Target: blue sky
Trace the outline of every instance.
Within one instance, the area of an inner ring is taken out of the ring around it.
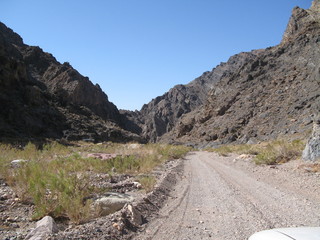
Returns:
[[[68,62],[84,76],[88,76],[93,83],[98,83],[112,101],[119,109],[140,110],[143,104],[148,103],[151,99],[163,94],[176,84],[186,84],[206,71],[209,71],[221,62],[227,61],[229,57],[237,53],[276,45],[280,42],[294,6],[309,8],[313,0],[230,0],[226,1],[218,0],[79,0],[57,0],[53,1],[35,0],[0,0],[0,20],[20,35],[26,44],[40,46],[44,51],[52,53],[61,63]]]

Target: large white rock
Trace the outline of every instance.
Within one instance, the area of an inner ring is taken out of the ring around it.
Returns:
[[[95,200],[92,205],[93,210],[95,215],[104,216],[111,214],[122,209],[125,205],[126,204],[131,202],[135,199],[133,197],[127,194],[119,193],[109,192],[102,197]]]

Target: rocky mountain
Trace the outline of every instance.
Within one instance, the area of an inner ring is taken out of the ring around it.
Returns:
[[[283,135],[311,134],[313,118],[320,110],[320,0],[314,0],[310,9],[294,8],[282,41],[276,46],[237,54],[188,84],[175,86],[166,93],[145,104],[140,111],[119,111],[115,105],[108,101],[107,95],[96,85],[92,84],[88,78],[83,76],[68,63],[60,63],[50,54],[43,51],[38,47],[34,47],[24,44],[20,36],[4,25],[0,23],[0,102],[2,107],[0,111],[0,138],[64,138],[68,140],[117,141],[132,141],[182,143],[201,144],[202,146],[234,142],[245,143],[276,138]]]
[[[306,10],[296,7],[293,11],[281,43],[277,46],[245,53],[241,53],[231,57],[226,63],[222,63],[211,71],[204,74],[189,84],[176,86],[162,96],[153,99],[150,103],[143,106],[142,110],[129,119],[138,119],[137,124],[141,126],[139,134],[151,141],[212,144],[236,142],[245,143],[276,138],[282,135],[308,133],[312,127],[313,115],[319,111],[320,93],[320,21],[319,0],[315,0],[310,9]]]
[[[79,73],[68,63],[60,64],[51,54],[44,52],[41,48],[25,45],[22,38],[0,22],[0,102],[1,106],[0,113],[0,135],[2,139],[18,138],[23,139],[38,138],[52,138],[72,140],[81,140],[100,141],[104,140],[121,141],[140,140],[140,137],[125,130],[121,127],[122,118],[116,106],[108,100],[107,96],[98,85],[93,85],[91,81]]]
[[[155,142],[159,141],[162,136],[174,129],[184,114],[194,111],[204,105],[207,100],[208,93],[221,78],[226,75],[230,75],[239,68],[247,61],[255,57],[257,51],[253,51],[249,53],[241,53],[231,57],[227,63],[222,63],[211,71],[206,72],[188,84],[186,85],[178,85],[169,90],[168,92],[161,96],[157,97],[147,104],[145,104],[139,112],[132,113],[134,112],[123,111],[122,114],[126,116],[131,122],[135,122],[141,128],[136,128],[134,129],[129,127],[127,129],[135,132],[140,135],[148,141]]]

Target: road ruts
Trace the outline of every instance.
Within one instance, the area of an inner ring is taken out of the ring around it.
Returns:
[[[242,240],[246,239],[255,232],[265,229],[277,227],[310,226],[320,226],[320,202],[314,201],[306,201],[306,197],[284,189],[280,189],[260,180],[248,171],[238,169],[230,163],[230,159],[221,157],[214,153],[202,152],[193,152],[188,155],[184,163],[184,176],[176,186],[164,208],[159,212],[159,216],[149,223],[147,227],[136,239],[146,240],[175,239],[183,240],[189,239]]]

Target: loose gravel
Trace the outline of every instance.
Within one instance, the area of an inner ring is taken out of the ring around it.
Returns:
[[[302,162],[296,161],[276,166],[256,166],[249,157],[232,155],[228,157],[221,157],[215,153],[201,152],[195,152],[188,155],[184,165],[184,178],[177,184],[170,200],[155,219],[150,223],[143,233],[134,239],[182,239],[197,239],[242,240],[247,239],[253,232],[271,228],[305,226],[320,226],[320,201],[319,174],[310,172],[300,167]]]

